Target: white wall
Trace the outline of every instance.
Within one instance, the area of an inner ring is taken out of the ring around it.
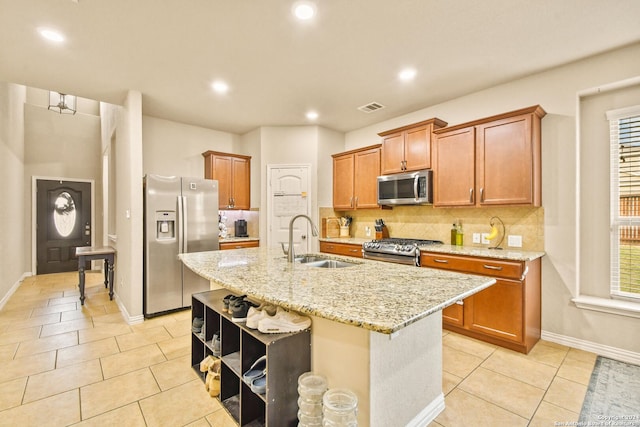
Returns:
[[[236,152],[240,139],[238,135],[151,117],[143,115],[142,122],[143,150],[143,168],[144,174],[155,174],[167,176],[181,176],[204,177],[204,160],[202,153],[208,150],[232,153]]]
[[[637,319],[585,310],[576,308],[571,301],[576,292],[578,259],[576,247],[578,236],[576,228],[577,212],[575,206],[577,189],[576,174],[576,95],[578,91],[640,75],[640,43],[631,46],[560,67],[424,109],[346,134],[346,149],[362,147],[379,140],[376,133],[436,116],[452,125],[532,105],[539,104],[548,112],[542,123],[543,204],[545,211],[545,248],[547,255],[543,258],[542,303],[542,326],[544,331],[629,351],[640,354],[640,330]],[[608,268],[608,241],[594,241],[587,238],[580,240],[584,252],[589,247],[589,258],[581,261]],[[608,204],[608,195],[596,194],[589,188],[581,188],[582,195],[593,205]],[[609,142],[584,139],[580,142],[582,150],[596,149],[596,144]],[[597,168],[608,168],[608,156],[599,160]],[[585,285],[594,277],[580,276]],[[608,224],[592,224],[596,227],[608,229]],[[608,287],[608,281],[596,285]]]
[[[26,90],[24,86],[0,82],[0,198],[3,202],[0,212],[0,265],[0,309],[11,294],[17,287],[24,274],[28,272],[30,267],[25,256],[29,252],[30,244],[24,237],[23,232],[29,217],[24,199],[24,104],[26,97]]]

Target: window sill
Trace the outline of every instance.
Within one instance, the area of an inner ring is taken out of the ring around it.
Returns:
[[[640,318],[640,302],[633,302],[581,295],[573,299],[572,300],[578,308],[585,309],[619,315],[637,318]]]

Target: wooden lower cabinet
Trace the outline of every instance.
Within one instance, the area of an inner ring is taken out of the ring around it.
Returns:
[[[363,257],[362,250],[362,245],[354,244],[340,243],[336,243],[321,241],[320,244],[320,252],[329,253],[337,255],[351,256],[361,258]]]
[[[220,338],[219,356],[221,360],[220,393],[216,398],[240,426],[260,426],[273,427],[297,425],[298,396],[297,379],[303,373],[311,370],[311,342],[309,329],[300,332],[277,334],[263,334],[256,330],[247,328],[245,324],[233,322],[230,314],[224,312],[222,299],[230,292],[224,289],[192,294],[192,319],[198,318],[204,321],[202,331],[192,331],[191,366],[204,383],[206,375],[199,370],[200,362],[209,355],[213,355],[216,348],[213,341],[216,336]],[[266,356],[266,393],[256,393],[243,379],[243,373],[250,369],[253,363],[262,356]]]
[[[259,247],[259,240],[252,240],[250,241],[243,241],[221,242],[219,244],[219,250],[227,250],[247,248]]]
[[[506,261],[487,258],[460,256],[423,252],[421,256],[421,266],[495,277],[497,281],[494,285],[448,307],[443,310],[443,327],[455,332],[527,354],[540,338],[541,324],[541,278],[540,259],[529,261]]]

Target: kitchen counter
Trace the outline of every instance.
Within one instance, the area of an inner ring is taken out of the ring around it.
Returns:
[[[326,376],[330,388],[348,388],[358,395],[358,425],[374,427],[386,427],[391,425],[426,426],[444,409],[444,396],[442,392],[442,317],[439,310],[496,283],[491,278],[327,254],[321,256],[356,264],[342,269],[325,269],[297,263],[288,263],[280,248],[256,248],[181,254],[180,258],[187,267],[211,281],[212,288],[221,287],[306,314],[312,319],[311,348],[311,370]]]
[[[231,237],[219,238],[219,243],[237,242],[254,241],[260,241],[259,237],[241,237],[229,236]]]
[[[544,256],[546,252],[526,251],[520,251],[509,249],[498,250],[479,247],[467,246],[457,246],[442,244],[443,245],[437,244],[433,245],[424,245],[419,247],[421,252],[441,253],[453,255],[459,255],[481,257],[517,261],[532,261]]]
[[[334,255],[320,254],[324,257],[354,263],[351,267],[335,269],[318,268],[298,263],[288,263],[280,248],[264,248],[256,248],[179,254],[180,259],[191,269],[200,275],[232,291],[303,313],[387,334],[395,332],[495,283],[495,279],[434,269],[420,269],[413,267]]]
[[[350,244],[361,245],[366,242],[370,242],[373,238],[368,238],[346,237],[326,237],[324,238],[319,238],[319,242],[320,241],[335,243],[339,243]]]

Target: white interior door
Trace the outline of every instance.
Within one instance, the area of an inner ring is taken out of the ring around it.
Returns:
[[[279,247],[282,242],[288,247],[289,223],[292,217],[299,214],[310,215],[309,165],[267,165],[268,181],[268,235],[267,244],[271,247]],[[294,223],[293,237],[294,249],[295,253],[307,253],[310,249],[311,226],[308,221],[301,218]]]

